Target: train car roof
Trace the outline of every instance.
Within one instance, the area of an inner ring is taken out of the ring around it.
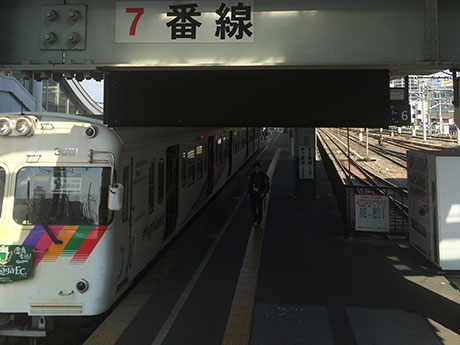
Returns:
[[[10,112],[8,113],[1,113],[0,116],[18,116],[22,115],[31,116],[35,116],[41,120],[42,117],[50,117],[63,120],[87,122],[96,124],[103,125],[103,115],[97,115],[79,114],[77,115],[73,114],[69,114],[50,112]]]
[[[124,143],[129,143],[133,144],[148,141],[161,141],[167,139],[184,137],[190,135],[198,135],[198,136],[207,134],[212,130],[225,130],[230,128],[195,127],[121,127],[111,128],[104,124],[102,115],[69,114],[50,112],[11,112],[0,114],[0,116],[22,116],[20,115],[36,116],[41,122],[43,118],[48,118],[47,120],[68,121],[83,122],[104,126],[114,131]]]

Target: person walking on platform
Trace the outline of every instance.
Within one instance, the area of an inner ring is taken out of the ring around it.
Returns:
[[[254,226],[260,227],[262,221],[263,213],[263,208],[264,200],[268,191],[269,191],[270,185],[268,176],[263,172],[259,163],[255,163],[253,166],[253,173],[250,177],[248,187],[248,193],[250,201],[250,209],[252,216],[252,221]]]

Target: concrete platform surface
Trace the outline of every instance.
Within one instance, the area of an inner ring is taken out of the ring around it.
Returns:
[[[272,182],[263,241],[250,340],[252,345],[460,345],[460,293],[448,279],[414,250],[390,240],[372,236],[343,239],[343,226],[327,176],[321,161],[317,161],[317,197],[311,201],[294,197],[294,162],[289,152],[289,139],[286,134],[276,135],[258,158],[266,170],[276,150],[281,149]],[[164,256],[160,258],[126,300],[124,312],[115,310],[102,332],[112,340],[105,342],[94,337],[90,345],[221,345],[251,229],[246,190],[253,158],[195,220]]]
[[[314,342],[302,340],[302,344],[329,344],[331,333],[334,345],[408,345],[412,344],[435,345],[443,344],[460,345],[460,293],[445,275],[414,250],[406,246],[399,246],[397,242],[370,235],[343,239],[343,226],[322,161],[317,161],[317,198],[313,200],[293,199],[294,187],[292,180],[294,164],[286,146],[274,175],[259,276],[251,345],[277,344],[282,345],[293,345],[298,343],[296,339],[314,339]],[[287,308],[289,316],[282,314],[279,308]],[[315,335],[310,334],[316,329]]]

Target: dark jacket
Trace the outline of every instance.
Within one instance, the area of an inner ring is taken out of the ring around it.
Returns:
[[[257,198],[261,198],[262,193],[263,194],[265,195],[269,191],[270,185],[268,176],[265,173],[261,172],[259,174],[253,173],[250,177],[248,187],[248,193],[249,193],[251,197]]]

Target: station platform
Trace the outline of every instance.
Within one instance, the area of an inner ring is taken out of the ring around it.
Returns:
[[[460,344],[460,293],[446,276],[403,242],[396,242],[383,237],[365,236],[343,238],[343,226],[322,161],[317,161],[316,175],[317,197],[311,200],[296,198],[293,183],[294,163],[289,151],[289,137],[285,134],[274,134],[261,153],[248,162],[160,258],[87,340],[86,345],[130,344],[143,345],[215,345],[226,344],[277,345],[412,345]],[[273,179],[263,229],[252,228],[246,190],[252,164],[257,159]]]

